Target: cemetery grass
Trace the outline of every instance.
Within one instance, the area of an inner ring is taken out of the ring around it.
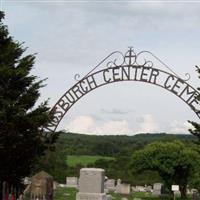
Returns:
[[[67,200],[65,199],[70,200],[75,200],[76,198],[76,191],[77,193],[76,189],[72,188],[60,187],[58,187],[54,193],[54,200]]]
[[[89,164],[94,164],[96,161],[101,159],[106,160],[114,160],[115,158],[107,156],[99,156],[83,155],[68,155],[67,158],[67,162],[68,166],[73,167],[74,167],[79,164],[83,166],[87,166]]]
[[[137,199],[137,198],[143,200],[173,200],[173,196],[169,196],[165,195],[167,196],[155,197],[150,194],[152,193],[137,192],[133,192],[129,195],[123,195],[117,194],[112,192],[112,193],[109,194],[116,200],[122,200],[123,197],[125,197],[129,200],[134,200],[134,198]],[[183,200],[179,197],[174,198],[177,200]],[[192,200],[192,198],[190,197],[188,197],[187,200]]]
[[[171,200],[174,198],[165,196],[161,197],[152,197],[150,193],[136,192],[132,193],[129,195],[124,196],[119,194],[112,192],[111,191],[110,196],[111,194],[114,200],[122,200],[123,197],[125,197],[129,200],[133,200],[135,198],[139,198],[143,200]],[[76,200],[76,194],[77,190],[73,188],[59,187],[58,187],[54,194],[54,200]],[[179,197],[176,197],[176,200],[183,200]],[[188,200],[190,200],[193,198],[189,197]]]

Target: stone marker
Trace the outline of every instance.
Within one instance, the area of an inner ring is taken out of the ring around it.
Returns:
[[[131,189],[130,184],[121,183],[121,179],[118,179],[117,182],[116,189],[116,193],[123,194],[130,194],[130,187]]]
[[[154,183],[153,187],[153,191],[152,195],[155,196],[160,196],[162,191],[162,188],[163,184],[161,183]]]
[[[114,191],[115,189],[115,180],[113,179],[107,179],[105,182],[105,189],[107,189],[111,191]]]
[[[146,188],[143,186],[136,186],[136,191],[139,192],[146,192]]]
[[[63,188],[68,186],[65,184],[59,184],[58,186]]]
[[[119,193],[120,193],[121,179],[117,179],[116,191],[114,192]]]
[[[198,190],[194,189],[192,191],[192,200],[199,200],[199,195]]]
[[[104,185],[105,173],[104,169],[96,168],[82,168],[80,171],[79,187],[79,191],[76,196],[76,200],[107,200],[106,195],[104,192]]]
[[[59,183],[56,181],[54,181],[53,184],[53,189],[55,190],[59,187]]]
[[[31,179],[29,177],[25,177],[23,180],[23,184],[26,185],[30,185],[31,183]]]
[[[31,183],[29,189],[30,199],[34,198],[39,200],[41,199],[52,200],[53,198],[53,177],[46,173],[47,172],[42,171],[32,177],[31,179]]]
[[[116,188],[116,193],[122,194],[126,194],[126,195],[130,194],[130,184],[121,183],[120,186],[118,186],[117,190]]]
[[[118,179],[117,181],[117,185],[120,185],[121,183],[121,179]]]
[[[132,192],[138,192],[136,188],[136,186],[132,186],[131,189]]]
[[[148,187],[147,185],[145,189],[146,191],[147,192],[153,192],[152,186],[150,185]]]
[[[78,178],[76,177],[66,177],[66,186],[70,188],[78,188]]]

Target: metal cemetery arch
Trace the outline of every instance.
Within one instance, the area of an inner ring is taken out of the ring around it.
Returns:
[[[79,80],[77,80],[80,76],[76,74],[75,78],[78,82],[69,89],[57,102],[52,109],[53,117],[52,121],[45,128],[47,131],[54,132],[62,119],[69,109],[81,98],[88,93],[97,88],[111,83],[122,81],[136,81],[143,82],[156,85],[169,91],[173,93],[187,104],[196,114],[200,119],[200,108],[199,104],[197,100],[197,96],[200,95],[197,90],[186,82],[190,79],[189,74],[185,74],[188,76],[187,80],[182,79],[158,58],[150,52],[144,51],[138,53],[137,55],[131,47],[125,54],[117,51],[114,52],[109,55],[102,61],[83,78]],[[141,54],[148,53],[156,59],[170,71],[169,72],[153,67],[153,62],[144,60],[145,61],[141,62]],[[103,69],[97,71],[96,69],[110,57],[116,54],[119,54],[121,58],[121,62],[117,64],[118,60],[116,59],[113,61],[107,63],[107,67]]]

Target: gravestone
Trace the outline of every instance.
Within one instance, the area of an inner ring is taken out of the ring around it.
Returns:
[[[26,185],[30,185],[31,183],[31,179],[29,177],[25,177],[23,180],[23,184]]]
[[[114,192],[119,193],[120,193],[121,179],[117,179],[116,191]]]
[[[145,192],[146,190],[147,189],[143,186],[136,186],[136,191],[139,192]]]
[[[116,193],[123,194],[130,194],[130,187],[131,189],[130,184],[121,183],[121,179],[118,179],[117,182],[116,189]]]
[[[179,185],[173,185],[172,184],[171,189],[173,192],[174,196],[180,196],[181,194],[179,189]]]
[[[30,194],[30,199],[34,198],[39,200],[41,199],[52,200],[53,198],[53,177],[51,176],[47,173],[43,171],[40,172],[32,177],[31,180],[31,182],[28,193]]]
[[[59,187],[59,183],[55,181],[53,183],[53,189],[55,190]]]
[[[105,172],[103,169],[97,168],[82,168],[80,171],[79,187],[79,191],[76,196],[76,200],[107,200],[106,195],[104,192],[104,186]]]
[[[130,184],[122,183],[121,184],[118,189],[117,193],[129,195],[127,194],[130,194]]]
[[[145,192],[152,192],[153,190],[151,185],[147,186],[146,186],[145,190],[147,191]]]
[[[121,179],[118,179],[117,181],[117,185],[120,185],[121,183]]]
[[[78,178],[76,177],[66,177],[66,186],[70,188],[78,188]]]
[[[155,196],[160,196],[162,191],[162,188],[163,184],[161,183],[154,183],[153,187],[153,191],[152,195]]]
[[[138,191],[136,187],[137,186],[132,186],[131,189],[132,192],[138,192]]]
[[[192,200],[199,200],[199,195],[198,190],[195,190],[195,188],[192,192]]]
[[[115,189],[115,180],[113,179],[107,179],[105,182],[105,189],[108,189],[110,191],[114,191]]]

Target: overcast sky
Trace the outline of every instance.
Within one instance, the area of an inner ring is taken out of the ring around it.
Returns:
[[[133,46],[136,52],[148,49],[174,70],[180,77],[184,77],[187,72],[191,74],[190,84],[197,88],[200,82],[195,71],[195,65],[200,65],[200,2],[172,1],[165,2],[159,1],[36,1],[17,1],[6,0],[1,2],[1,7],[5,12],[5,24],[9,26],[9,31],[14,38],[29,47],[27,53],[37,53],[35,67],[32,73],[42,79],[47,77],[46,87],[41,90],[40,102],[48,98],[51,108],[63,94],[75,83],[74,75],[79,73],[82,77],[110,53],[116,50],[126,52],[129,46]],[[143,83],[129,82],[120,82],[97,89],[85,96],[73,106],[65,116],[58,128],[81,133],[96,134],[134,134],[142,132],[153,132],[186,133],[189,126],[187,120],[199,121],[194,112],[182,101],[171,93],[161,88]],[[159,68],[167,69],[160,65]],[[101,65],[100,69],[106,67]]]

